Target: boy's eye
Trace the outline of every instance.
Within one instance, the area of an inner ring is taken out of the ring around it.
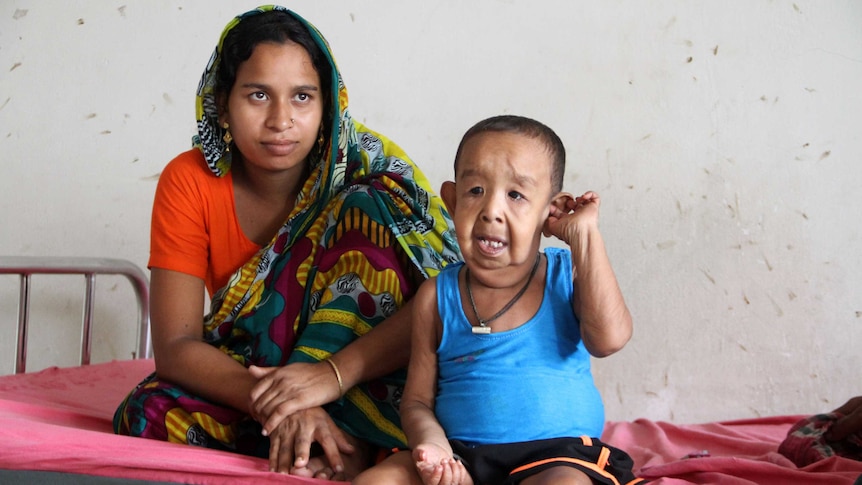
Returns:
[[[470,194],[475,195],[479,195],[483,193],[483,189],[480,187],[474,187],[469,190],[469,192]]]
[[[524,196],[520,193],[515,191],[511,191],[510,193],[509,191],[509,197],[515,200],[519,200],[524,198]]]

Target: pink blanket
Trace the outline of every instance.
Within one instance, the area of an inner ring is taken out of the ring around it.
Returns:
[[[268,472],[266,460],[212,450],[114,435],[111,431],[111,420],[115,407],[128,391],[154,369],[152,360],[134,360],[67,368],[52,368],[33,374],[0,376],[0,469],[51,471],[163,481],[178,481],[201,484],[246,484],[266,482],[291,484],[324,485],[336,482],[299,478]],[[862,462],[835,457],[799,469],[777,452],[778,445],[799,416],[787,416],[753,420],[693,425],[680,425],[642,420],[608,423],[602,440],[629,452],[635,462],[636,473],[654,483],[670,485],[696,483],[723,484],[852,484],[862,473]]]

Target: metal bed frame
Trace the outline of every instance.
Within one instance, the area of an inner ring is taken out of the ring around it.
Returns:
[[[125,259],[88,257],[58,257],[0,256],[0,274],[20,274],[19,293],[17,343],[15,369],[16,374],[24,373],[26,369],[30,290],[30,277],[35,274],[79,274],[84,276],[86,283],[82,321],[81,348],[80,365],[89,365],[91,353],[91,326],[95,288],[95,278],[97,274],[125,276],[132,285],[136,295],[139,310],[137,351],[134,358],[150,358],[152,354],[150,334],[149,301],[149,287],[147,277],[138,266]]]

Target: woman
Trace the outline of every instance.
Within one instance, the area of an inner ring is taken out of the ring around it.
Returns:
[[[459,257],[449,216],[421,173],[396,145],[353,120],[347,110],[347,93],[325,40],[314,27],[283,7],[267,6],[240,15],[228,24],[198,86],[196,147],[172,160],[161,175],[154,202],[151,241],[151,319],[156,372],[139,385],[119,407],[113,423],[119,433],[269,456],[272,470],[325,478],[349,478],[368,465],[369,448],[404,445],[397,411],[409,350],[409,300],[419,283]],[[200,325],[205,289],[212,295],[211,311]],[[314,442],[320,445],[326,460],[308,458]]]

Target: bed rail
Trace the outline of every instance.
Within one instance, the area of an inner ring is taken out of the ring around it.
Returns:
[[[58,257],[0,256],[0,274],[20,274],[18,316],[18,328],[15,373],[24,373],[26,369],[29,316],[30,276],[36,274],[79,274],[85,277],[86,285],[82,321],[81,353],[80,362],[82,366],[90,364],[91,348],[91,325],[95,288],[95,275],[100,274],[121,275],[126,277],[132,285],[136,295],[139,309],[137,350],[135,358],[148,358],[152,356],[149,319],[149,289],[147,277],[138,266],[125,259],[86,257]]]

